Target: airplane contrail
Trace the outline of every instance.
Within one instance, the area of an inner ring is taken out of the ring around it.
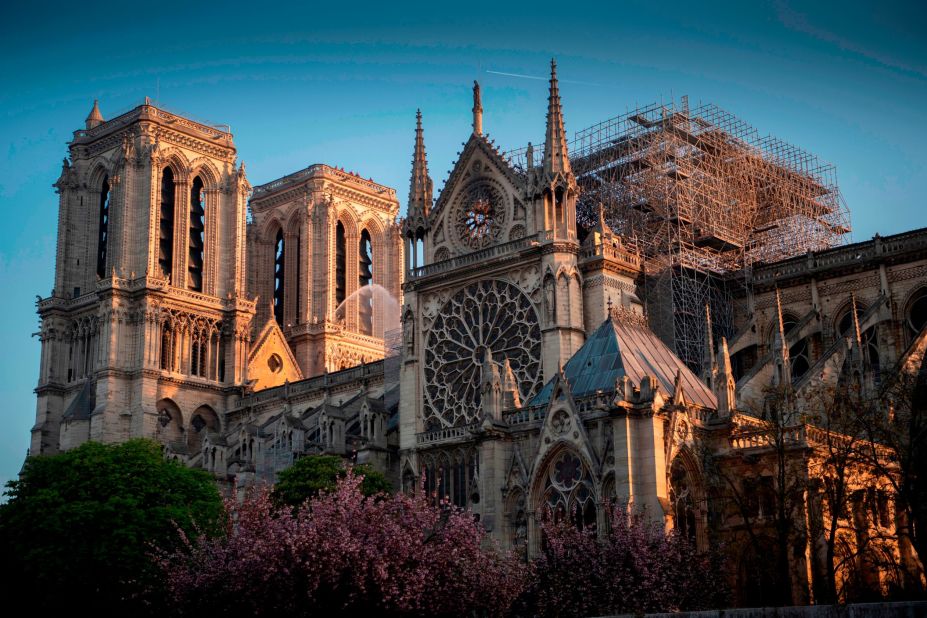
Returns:
[[[484,71],[491,74],[521,78],[536,80],[547,81],[549,77],[536,76],[507,72],[496,71],[487,69]],[[602,86],[601,84],[589,82],[570,80],[560,79],[559,81],[563,83],[596,86]]]
[[[505,76],[517,77],[522,78],[538,80],[546,81],[549,78],[545,77],[535,76],[513,73],[488,70],[484,71],[487,73]]]

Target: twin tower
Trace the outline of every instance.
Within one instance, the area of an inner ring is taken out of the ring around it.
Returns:
[[[204,430],[221,431],[223,413],[235,406],[243,393],[384,357],[384,335],[398,328],[402,249],[395,190],[327,165],[315,165],[252,190],[229,130],[201,124],[160,109],[146,99],[145,104],[106,122],[95,102],[84,129],[75,132],[55,188],[60,196],[55,281],[50,295],[37,301],[42,349],[35,425],[32,431],[31,454],[53,453],[90,440],[119,441],[138,436],[171,435],[174,451],[194,450]]]

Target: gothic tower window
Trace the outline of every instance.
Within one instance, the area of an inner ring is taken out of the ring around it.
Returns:
[[[373,253],[371,239],[368,230],[364,229],[361,234],[359,245],[359,287],[363,289],[365,286],[369,286],[372,282],[373,277],[372,270],[372,257]],[[359,317],[360,329],[363,334],[371,335],[373,331],[372,309],[373,293],[362,295],[359,304]]]
[[[173,171],[168,167],[163,171],[161,186],[160,218],[159,233],[159,264],[163,275],[168,276],[172,274],[173,258],[174,224],[175,184]]]
[[[166,323],[162,326],[161,340],[160,361],[160,366],[162,370],[172,371],[174,367],[173,358],[174,343],[173,338],[173,331],[170,325]]]
[[[202,291],[203,287],[202,283],[203,273],[204,249],[205,214],[205,194],[203,181],[198,175],[193,181],[191,189],[190,204],[189,249],[189,275],[188,288],[195,291]]]
[[[346,299],[346,245],[345,230],[343,224],[339,221],[336,225],[336,270],[335,293],[335,301],[336,305],[340,305]]]
[[[274,289],[273,300],[274,317],[280,326],[283,326],[284,312],[285,288],[285,242],[282,229],[280,229],[276,235],[275,248]]]
[[[110,199],[110,187],[108,181],[108,177],[104,176],[102,183],[100,195],[99,214],[99,229],[97,259],[97,276],[101,278],[106,275],[106,265],[108,238],[108,234]]]

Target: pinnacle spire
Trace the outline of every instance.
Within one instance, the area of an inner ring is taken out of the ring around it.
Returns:
[[[432,204],[433,186],[432,181],[428,173],[428,167],[423,135],[421,110],[417,110],[416,117],[416,133],[411,175],[409,199],[408,203],[410,216],[417,212],[427,217]]]
[[[719,349],[720,364],[716,382],[713,387],[718,403],[718,410],[719,416],[723,417],[730,416],[736,408],[736,384],[734,380],[729,351],[726,337],[722,337]]]
[[[482,135],[482,117],[483,109],[481,101],[481,89],[479,83],[474,79],[473,92],[473,133],[477,135]]]
[[[86,129],[91,129],[105,122],[98,105],[98,100],[95,99],[91,110],[85,122]]]
[[[568,157],[566,137],[556,69],[556,61],[552,58],[549,92],[546,133],[543,163],[545,173],[552,176],[562,172],[566,174],[572,173]]]
[[[705,304],[705,321],[706,329],[705,333],[706,339],[704,354],[703,380],[707,383],[709,387],[713,387],[714,379],[718,369],[714,349],[713,327],[711,317],[710,307],[708,303]]]
[[[778,330],[777,335],[777,348],[775,352],[778,358],[778,362],[780,366],[779,385],[790,385],[792,380],[790,364],[789,349],[784,328],[784,322],[779,289],[777,287],[776,292],[777,326]]]

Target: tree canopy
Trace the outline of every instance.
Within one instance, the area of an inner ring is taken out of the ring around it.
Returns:
[[[307,500],[315,497],[322,491],[333,492],[339,479],[345,478],[348,470],[342,457],[331,455],[313,455],[300,458],[293,465],[279,473],[277,482],[274,487],[272,498],[277,504],[298,507]],[[363,478],[360,489],[364,496],[390,492],[391,487],[385,476],[368,465],[363,464],[352,467],[353,474]]]
[[[159,574],[150,556],[152,545],[172,547],[181,540],[178,528],[190,536],[219,530],[224,507],[215,483],[208,474],[165,459],[160,445],[150,440],[136,439],[115,446],[92,442],[58,455],[29,457],[19,479],[7,483],[8,502],[0,507],[0,548],[8,571],[3,579],[8,599],[28,599],[33,610],[60,610],[64,607],[92,607],[105,613],[122,613],[128,608],[140,608],[147,604],[145,592]]]

